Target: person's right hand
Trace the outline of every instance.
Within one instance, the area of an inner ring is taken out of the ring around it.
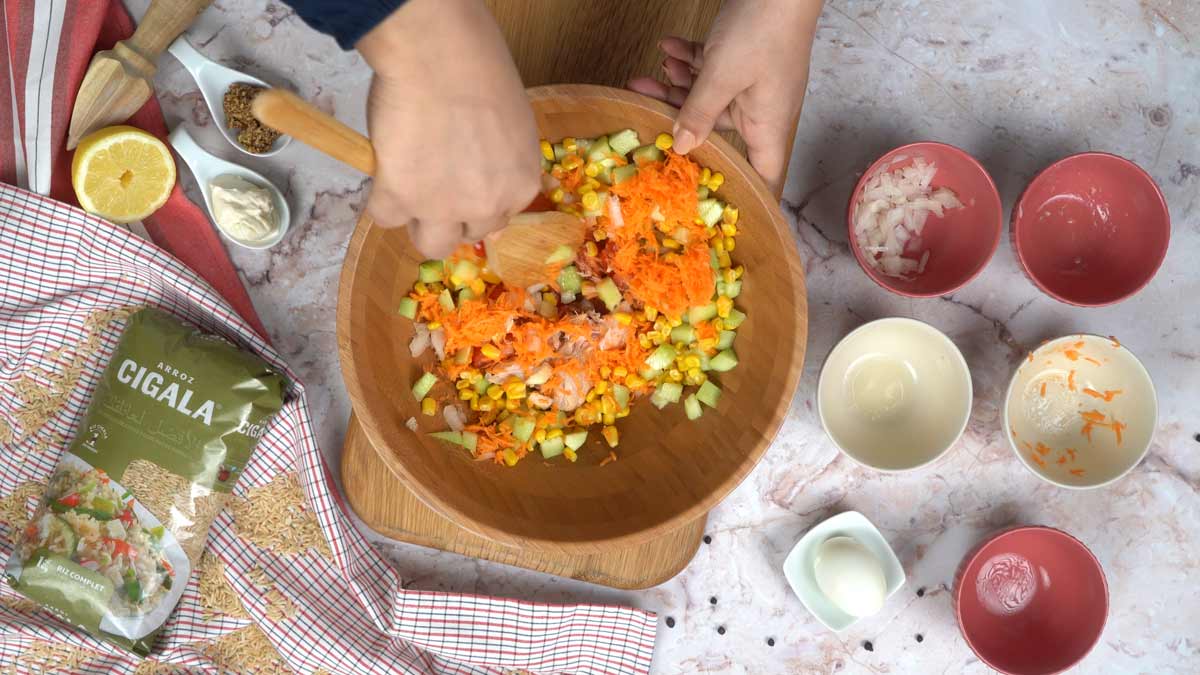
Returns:
[[[425,256],[442,258],[463,240],[476,241],[504,226],[509,215],[522,211],[537,194],[540,183],[539,139],[531,108],[517,71],[500,32],[487,8],[478,0],[410,0],[355,45],[375,71],[368,103],[368,123],[376,157],[375,181],[366,208],[372,219],[385,226],[409,226],[410,239]]]

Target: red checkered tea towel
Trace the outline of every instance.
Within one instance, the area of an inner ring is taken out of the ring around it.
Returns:
[[[558,606],[475,596],[403,590],[397,573],[366,542],[349,521],[315,441],[303,385],[292,385],[287,403],[262,438],[235,491],[231,505],[215,520],[206,550],[215,556],[207,580],[234,600],[222,602],[201,574],[193,577],[147,664],[114,647],[73,630],[0,584],[0,666],[15,664],[17,673],[318,672],[352,675],[396,673],[505,673],[515,669],[544,673],[646,673],[650,665],[656,626],[653,614],[628,608],[592,605]],[[296,381],[285,363],[213,289],[181,263],[145,240],[67,205],[0,184],[0,561],[12,552],[12,540],[36,504],[38,485],[45,482],[84,413],[92,391],[121,334],[124,308],[154,305],[254,352]],[[260,527],[277,521],[286,527]]]

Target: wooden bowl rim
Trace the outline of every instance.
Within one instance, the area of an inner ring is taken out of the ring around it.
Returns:
[[[795,397],[803,367],[807,336],[807,294],[802,264],[789,226],[781,211],[779,201],[744,156],[727,141],[714,133],[706,141],[750,183],[751,190],[764,204],[776,234],[783,241],[782,254],[788,268],[795,297],[796,313],[804,315],[792,337],[792,364],[781,376],[787,378],[783,394],[774,404],[769,424],[753,447],[745,454],[735,469],[708,494],[689,507],[664,521],[641,530],[606,538],[581,541],[544,538],[526,534],[518,535],[480,522],[440,499],[433,490],[414,478],[397,452],[389,448],[367,405],[351,408],[370,443],[390,470],[422,503],[471,533],[505,544],[571,552],[598,552],[601,547],[638,545],[705,515],[739,485],[757,465],[776,437]],[[352,400],[365,400],[350,336],[351,308],[358,260],[367,235],[375,223],[365,212],[358,220],[346,252],[339,280],[336,326],[343,380]],[[616,100],[674,119],[677,109],[638,93],[601,85],[559,84],[527,88],[527,94],[532,101],[557,98]]]

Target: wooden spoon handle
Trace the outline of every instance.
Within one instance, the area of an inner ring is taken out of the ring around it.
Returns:
[[[290,91],[279,89],[270,89],[255,96],[252,105],[252,112],[259,121],[369,175],[373,175],[375,170],[375,156],[370,140],[336,119],[320,110]]]
[[[134,49],[143,57],[152,63],[156,61],[159,55],[182,33],[187,29],[198,15],[211,4],[212,0],[153,0],[139,23],[135,32],[125,43],[129,48]]]

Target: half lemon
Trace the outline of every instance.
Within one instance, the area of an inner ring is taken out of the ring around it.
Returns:
[[[127,223],[142,220],[160,208],[170,196],[176,180],[176,167],[170,151],[164,143],[152,134],[130,126],[123,125],[103,128],[85,137],[78,145],[72,163],[72,184],[81,207],[88,212],[116,223]]]

